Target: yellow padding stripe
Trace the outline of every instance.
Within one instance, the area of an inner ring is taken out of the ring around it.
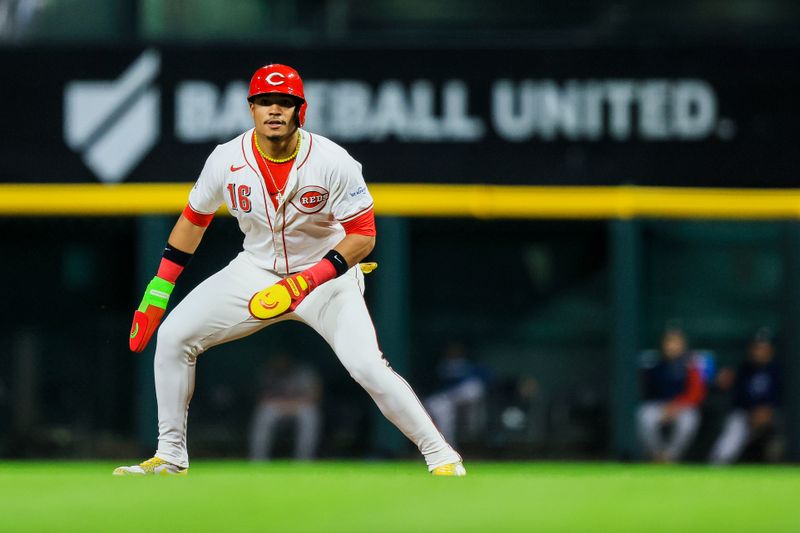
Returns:
[[[647,217],[688,218],[741,218],[760,219],[800,217],[800,190],[682,188],[618,186],[602,187],[493,186],[489,185],[403,185],[372,185],[370,189],[375,199],[376,213],[383,215],[414,216],[465,216],[477,218],[530,218],[593,219]]]
[[[767,219],[800,218],[800,189],[730,189],[617,186],[602,187],[400,184],[370,184],[370,190],[374,198],[376,214],[386,216],[499,218],[592,219],[644,217],[735,219]],[[178,214],[186,204],[192,183],[145,184],[0,184],[0,215],[23,216],[72,215],[76,216]],[[227,213],[226,207],[222,206],[219,213]]]
[[[186,204],[193,183],[171,183],[169,184],[122,184],[114,185],[92,184],[0,184],[0,214],[21,216],[60,215],[134,215],[147,214],[180,213]]]

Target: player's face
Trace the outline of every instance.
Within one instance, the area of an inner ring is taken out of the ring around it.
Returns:
[[[250,105],[250,109],[257,132],[263,135],[272,141],[279,141],[293,134],[297,128],[295,117],[297,102],[294,98],[279,94],[265,94],[254,97]]]
[[[751,345],[751,351],[750,349],[751,358],[756,364],[763,365],[768,364],[772,359],[774,351],[772,345],[767,342],[756,342]]]
[[[667,359],[675,359],[681,356],[686,350],[687,346],[685,337],[679,333],[668,333],[663,337],[662,344],[662,350]]]

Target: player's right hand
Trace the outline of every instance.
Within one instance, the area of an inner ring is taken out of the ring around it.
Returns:
[[[311,291],[315,286],[312,276],[307,275],[306,271],[290,276],[279,281],[273,285],[254,294],[249,301],[248,307],[252,316],[260,320],[265,320],[275,318],[287,312],[294,311],[299,304]]]
[[[156,276],[148,284],[141,302],[137,310],[135,311],[129,339],[130,349],[135,352],[141,352],[147,345],[165,313],[169,298],[175,284]]]

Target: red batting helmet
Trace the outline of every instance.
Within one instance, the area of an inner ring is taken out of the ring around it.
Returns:
[[[260,68],[256,71],[251,79],[248,96],[248,101],[252,101],[253,97],[261,94],[270,93],[276,93],[283,94],[295,97],[301,101],[297,115],[300,127],[304,123],[307,104],[305,99],[302,80],[296,70],[288,66],[280,64],[270,64]]]

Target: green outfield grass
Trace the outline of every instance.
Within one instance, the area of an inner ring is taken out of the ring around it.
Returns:
[[[465,478],[433,478],[420,463],[323,462],[308,464],[278,463],[256,465],[240,462],[195,461],[187,478],[113,478],[110,474],[115,464],[95,462],[0,462],[0,531],[342,531],[397,532],[450,531],[638,531],[743,531],[800,531],[800,467],[738,467],[723,469],[698,466],[655,466],[585,463],[468,463],[469,475]]]

